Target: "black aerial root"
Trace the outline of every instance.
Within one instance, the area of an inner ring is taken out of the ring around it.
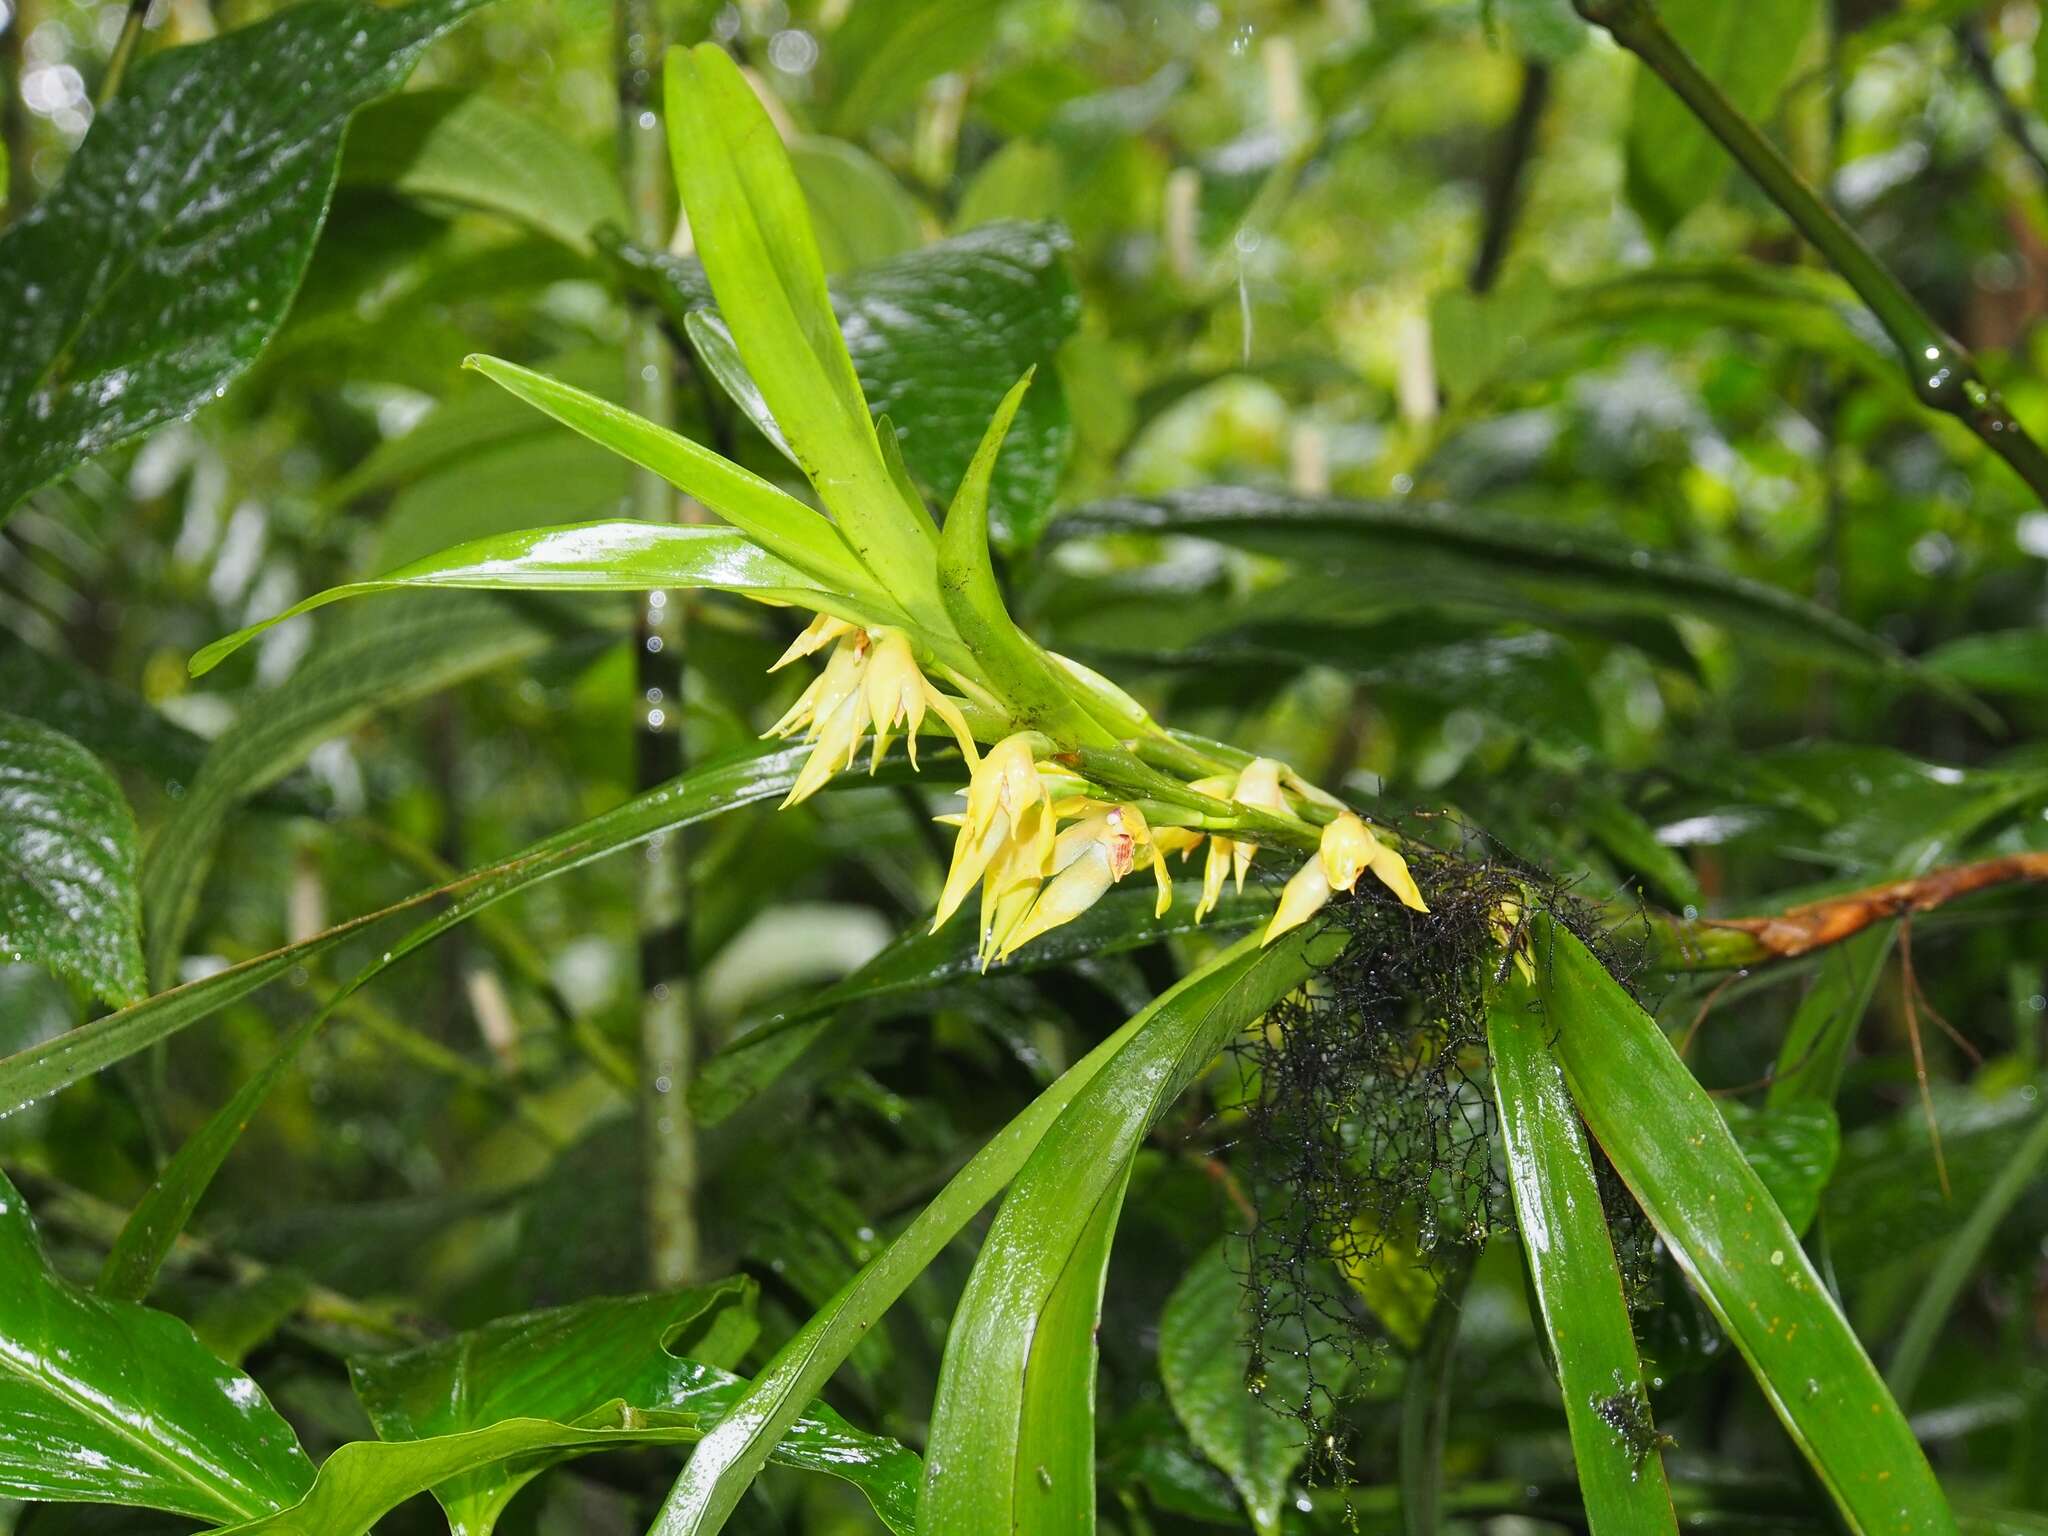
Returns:
[[[1447,1281],[1513,1218],[1499,1155],[1486,1042],[1487,998],[1507,965],[1500,935],[1501,913],[1543,910],[1585,940],[1624,979],[1640,967],[1642,950],[1606,930],[1597,911],[1470,828],[1438,816],[1407,826],[1406,858],[1430,911],[1412,912],[1369,876],[1325,907],[1312,955],[1331,953],[1308,984],[1277,1006],[1233,1047],[1243,1086],[1229,1156],[1257,1220],[1236,1251],[1245,1276],[1254,1388],[1274,1410],[1301,1420],[1313,1448],[1310,1475],[1344,1480],[1345,1457],[1335,1411],[1393,1337],[1415,1330]],[[1625,1190],[1596,1152],[1595,1164],[1631,1296],[1647,1295],[1653,1245]]]

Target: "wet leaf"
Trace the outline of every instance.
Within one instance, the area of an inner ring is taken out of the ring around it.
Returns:
[[[953,1321],[933,1412],[921,1514],[926,1523],[944,1530],[1073,1529],[1094,1511],[1093,1329],[1109,1247],[1133,1155],[1145,1134],[1229,1040],[1308,974],[1305,930],[1266,949],[1248,937],[1165,995],[1137,1019],[1138,1029],[1051,1126],[1018,1176],[983,1244]]]
[[[147,990],[140,946],[139,839],[134,817],[120,789],[102,764],[70,737],[37,722],[0,711],[0,963],[29,961],[79,981],[96,995],[116,1003],[135,1001]]]
[[[733,1280],[679,1292],[596,1299],[549,1311],[498,1319],[478,1329],[395,1354],[354,1358],[350,1367],[356,1390],[383,1441],[418,1441],[463,1433],[510,1419],[545,1419],[576,1424],[616,1400],[644,1415],[689,1415],[708,1428],[745,1386],[728,1370],[754,1337],[751,1283]],[[837,1471],[878,1495],[877,1506],[888,1505],[895,1531],[914,1520],[917,1458],[899,1445],[854,1431],[828,1409],[815,1408],[786,1434],[774,1458],[782,1464]],[[457,1536],[483,1536],[519,1489],[568,1453],[528,1455],[452,1478],[432,1488]]]
[[[1689,1280],[1745,1358],[1776,1415],[1835,1501],[1849,1529],[1861,1533],[1954,1533],[1955,1521],[1916,1438],[1768,1190],[1747,1162],[1722,1116],[1655,1024],[1580,940],[1547,917],[1538,917],[1532,937],[1547,1020],[1578,1111]]]
[[[343,131],[357,107],[398,87],[425,46],[467,13],[479,0],[426,0],[400,7],[310,0],[261,23],[141,62],[72,158],[59,185],[0,238],[0,418],[9,424],[7,450],[0,462],[0,518],[28,492],[135,434],[188,414],[215,397],[257,357],[281,323],[308,265],[328,208]]]
[[[1547,1037],[1548,1024],[1531,988],[1511,974],[1491,1003],[1487,1031],[1500,1133],[1524,1256],[1557,1372],[1590,1530],[1597,1533],[1673,1532],[1677,1527],[1643,1370],[1583,1126]]]
[[[245,1520],[295,1503],[312,1481],[313,1471],[292,1431],[250,1378],[221,1364],[180,1320],[137,1304],[101,1300],[61,1279],[48,1268],[28,1209],[12,1185],[0,1177],[0,1494],[10,1498],[127,1505],[180,1512],[217,1524]]]
[[[1053,361],[1079,321],[1080,300],[1065,261],[1066,239],[1055,225],[995,222],[834,280],[832,302],[870,409],[895,424],[909,470],[936,501],[950,501],[1006,391],[1031,367],[1040,369],[998,458],[990,493],[989,520],[997,547],[1011,553],[1031,546],[1045,523],[1074,438],[1068,405]],[[680,329],[691,312],[711,305],[710,292],[696,264],[627,247],[614,247],[612,254],[634,286],[660,302]]]
[[[1289,1411],[1307,1399],[1312,1378],[1325,1392],[1340,1392],[1345,1372],[1342,1354],[1327,1344],[1313,1347],[1285,1295],[1275,1300],[1272,1311],[1286,1320],[1257,1355],[1248,1345],[1255,1328],[1242,1275],[1232,1264],[1227,1245],[1218,1245],[1202,1255],[1180,1279],[1160,1320],[1159,1363],[1168,1398],[1197,1448],[1232,1480],[1257,1531],[1279,1532],[1293,1473],[1309,1450],[1308,1431]]]

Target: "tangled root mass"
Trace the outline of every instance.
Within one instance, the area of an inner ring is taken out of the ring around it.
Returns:
[[[1499,1157],[1486,1043],[1487,998],[1505,961],[1495,922],[1504,904],[1542,907],[1591,944],[1618,974],[1629,975],[1639,958],[1601,929],[1590,908],[1475,833],[1459,829],[1453,852],[1425,846],[1440,821],[1411,842],[1407,858],[1430,911],[1415,914],[1374,888],[1332,900],[1316,943],[1332,953],[1308,985],[1284,1001],[1234,1047],[1245,1093],[1242,1127],[1231,1158],[1258,1218],[1241,1249],[1252,1338],[1252,1385],[1261,1388],[1277,1355],[1291,1357],[1289,1369],[1269,1374],[1291,1384],[1291,1402],[1266,1393],[1268,1405],[1302,1421],[1318,1454],[1320,1473],[1342,1477],[1342,1450],[1328,1426],[1348,1383],[1362,1381],[1388,1334],[1361,1296],[1403,1290],[1427,1301],[1513,1214]],[[1604,1199],[1631,1294],[1648,1294],[1649,1241],[1624,1190],[1596,1154]]]

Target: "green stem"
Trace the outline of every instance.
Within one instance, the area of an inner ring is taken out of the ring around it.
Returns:
[[[1923,404],[1961,420],[2042,498],[2048,501],[2048,456],[2008,411],[1998,394],[1985,383],[1971,354],[1933,319],[1843,220],[1794,169],[1780,150],[1735,106],[1665,26],[1651,0],[1573,0],[1583,18],[1608,29],[1616,41],[1655,71],[1864,300],[1900,351],[1912,387]]]
[[[1462,1302],[1477,1261],[1477,1252],[1452,1256],[1418,1351],[1409,1360],[1404,1382],[1399,1437],[1399,1456],[1402,1526],[1405,1536],[1438,1536],[1443,1513],[1443,1453],[1449,1414],[1451,1361],[1462,1316]]]
[[[117,96],[144,24],[152,0],[131,0],[99,90],[95,105],[102,109]]]
[[[639,899],[642,996],[639,1087],[642,1130],[645,1223],[651,1280],[668,1288],[692,1282],[702,1266],[696,1207],[699,1174],[695,1130],[687,1093],[697,1056],[692,990],[686,847],[678,830],[650,842]],[[657,250],[665,244],[671,216],[666,144],[657,113],[656,71],[662,50],[653,0],[614,0],[614,44],[620,171],[635,238]],[[680,593],[653,592],[644,601],[636,634],[637,687],[642,715],[636,742],[636,781],[645,790],[683,771],[682,656],[686,623]],[[642,417],[665,425],[674,420],[674,356],[655,314],[636,307],[629,314],[625,346],[627,407]],[[629,494],[629,515],[644,521],[674,522],[678,511],[673,491],[652,471],[635,469]]]

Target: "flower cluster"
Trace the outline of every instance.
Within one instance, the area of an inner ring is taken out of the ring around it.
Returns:
[[[1152,869],[1158,889],[1155,916],[1165,916],[1174,897],[1167,856],[1178,853],[1184,861],[1206,835],[1186,827],[1150,825],[1138,805],[1071,793],[1057,798],[1033,751],[1042,738],[1020,732],[1001,741],[978,763],[969,783],[965,812],[939,819],[958,829],[951,865],[932,925],[934,933],[959,909],[978,881],[981,887],[978,953],[983,968],[1085,912],[1122,878],[1136,869]],[[1378,841],[1356,815],[1344,811],[1324,830],[1320,852],[1290,881],[1265,942],[1306,921],[1337,890],[1349,891],[1368,868],[1409,907],[1427,910],[1401,856]],[[1202,781],[1191,788],[1245,806],[1288,815],[1281,784],[1291,772],[1271,759],[1256,759],[1236,776]],[[1215,909],[1227,878],[1240,890],[1259,846],[1254,840],[1212,833],[1196,922]]]
[[[932,926],[934,933],[959,908],[978,880],[982,886],[978,952],[982,966],[1002,960],[1029,941],[1081,915],[1133,868],[1154,867],[1161,887],[1157,910],[1162,916],[1171,901],[1171,883],[1164,870],[1161,847],[1137,806],[1074,795],[1057,799],[1034,757],[1035,736],[1018,732],[992,747],[971,776],[965,812],[939,819],[958,828],[953,858]]]
[[[916,766],[916,738],[928,707],[953,733],[970,765],[977,763],[978,754],[966,721],[955,702],[937,690],[920,672],[907,636],[900,630],[884,627],[865,628],[820,613],[769,671],[833,645],[834,649],[821,673],[766,735],[786,738],[800,731],[815,745],[782,806],[801,802],[822,787],[835,773],[854,765],[870,727],[874,733],[870,772],[878,766],[897,725],[904,725],[912,767]]]

